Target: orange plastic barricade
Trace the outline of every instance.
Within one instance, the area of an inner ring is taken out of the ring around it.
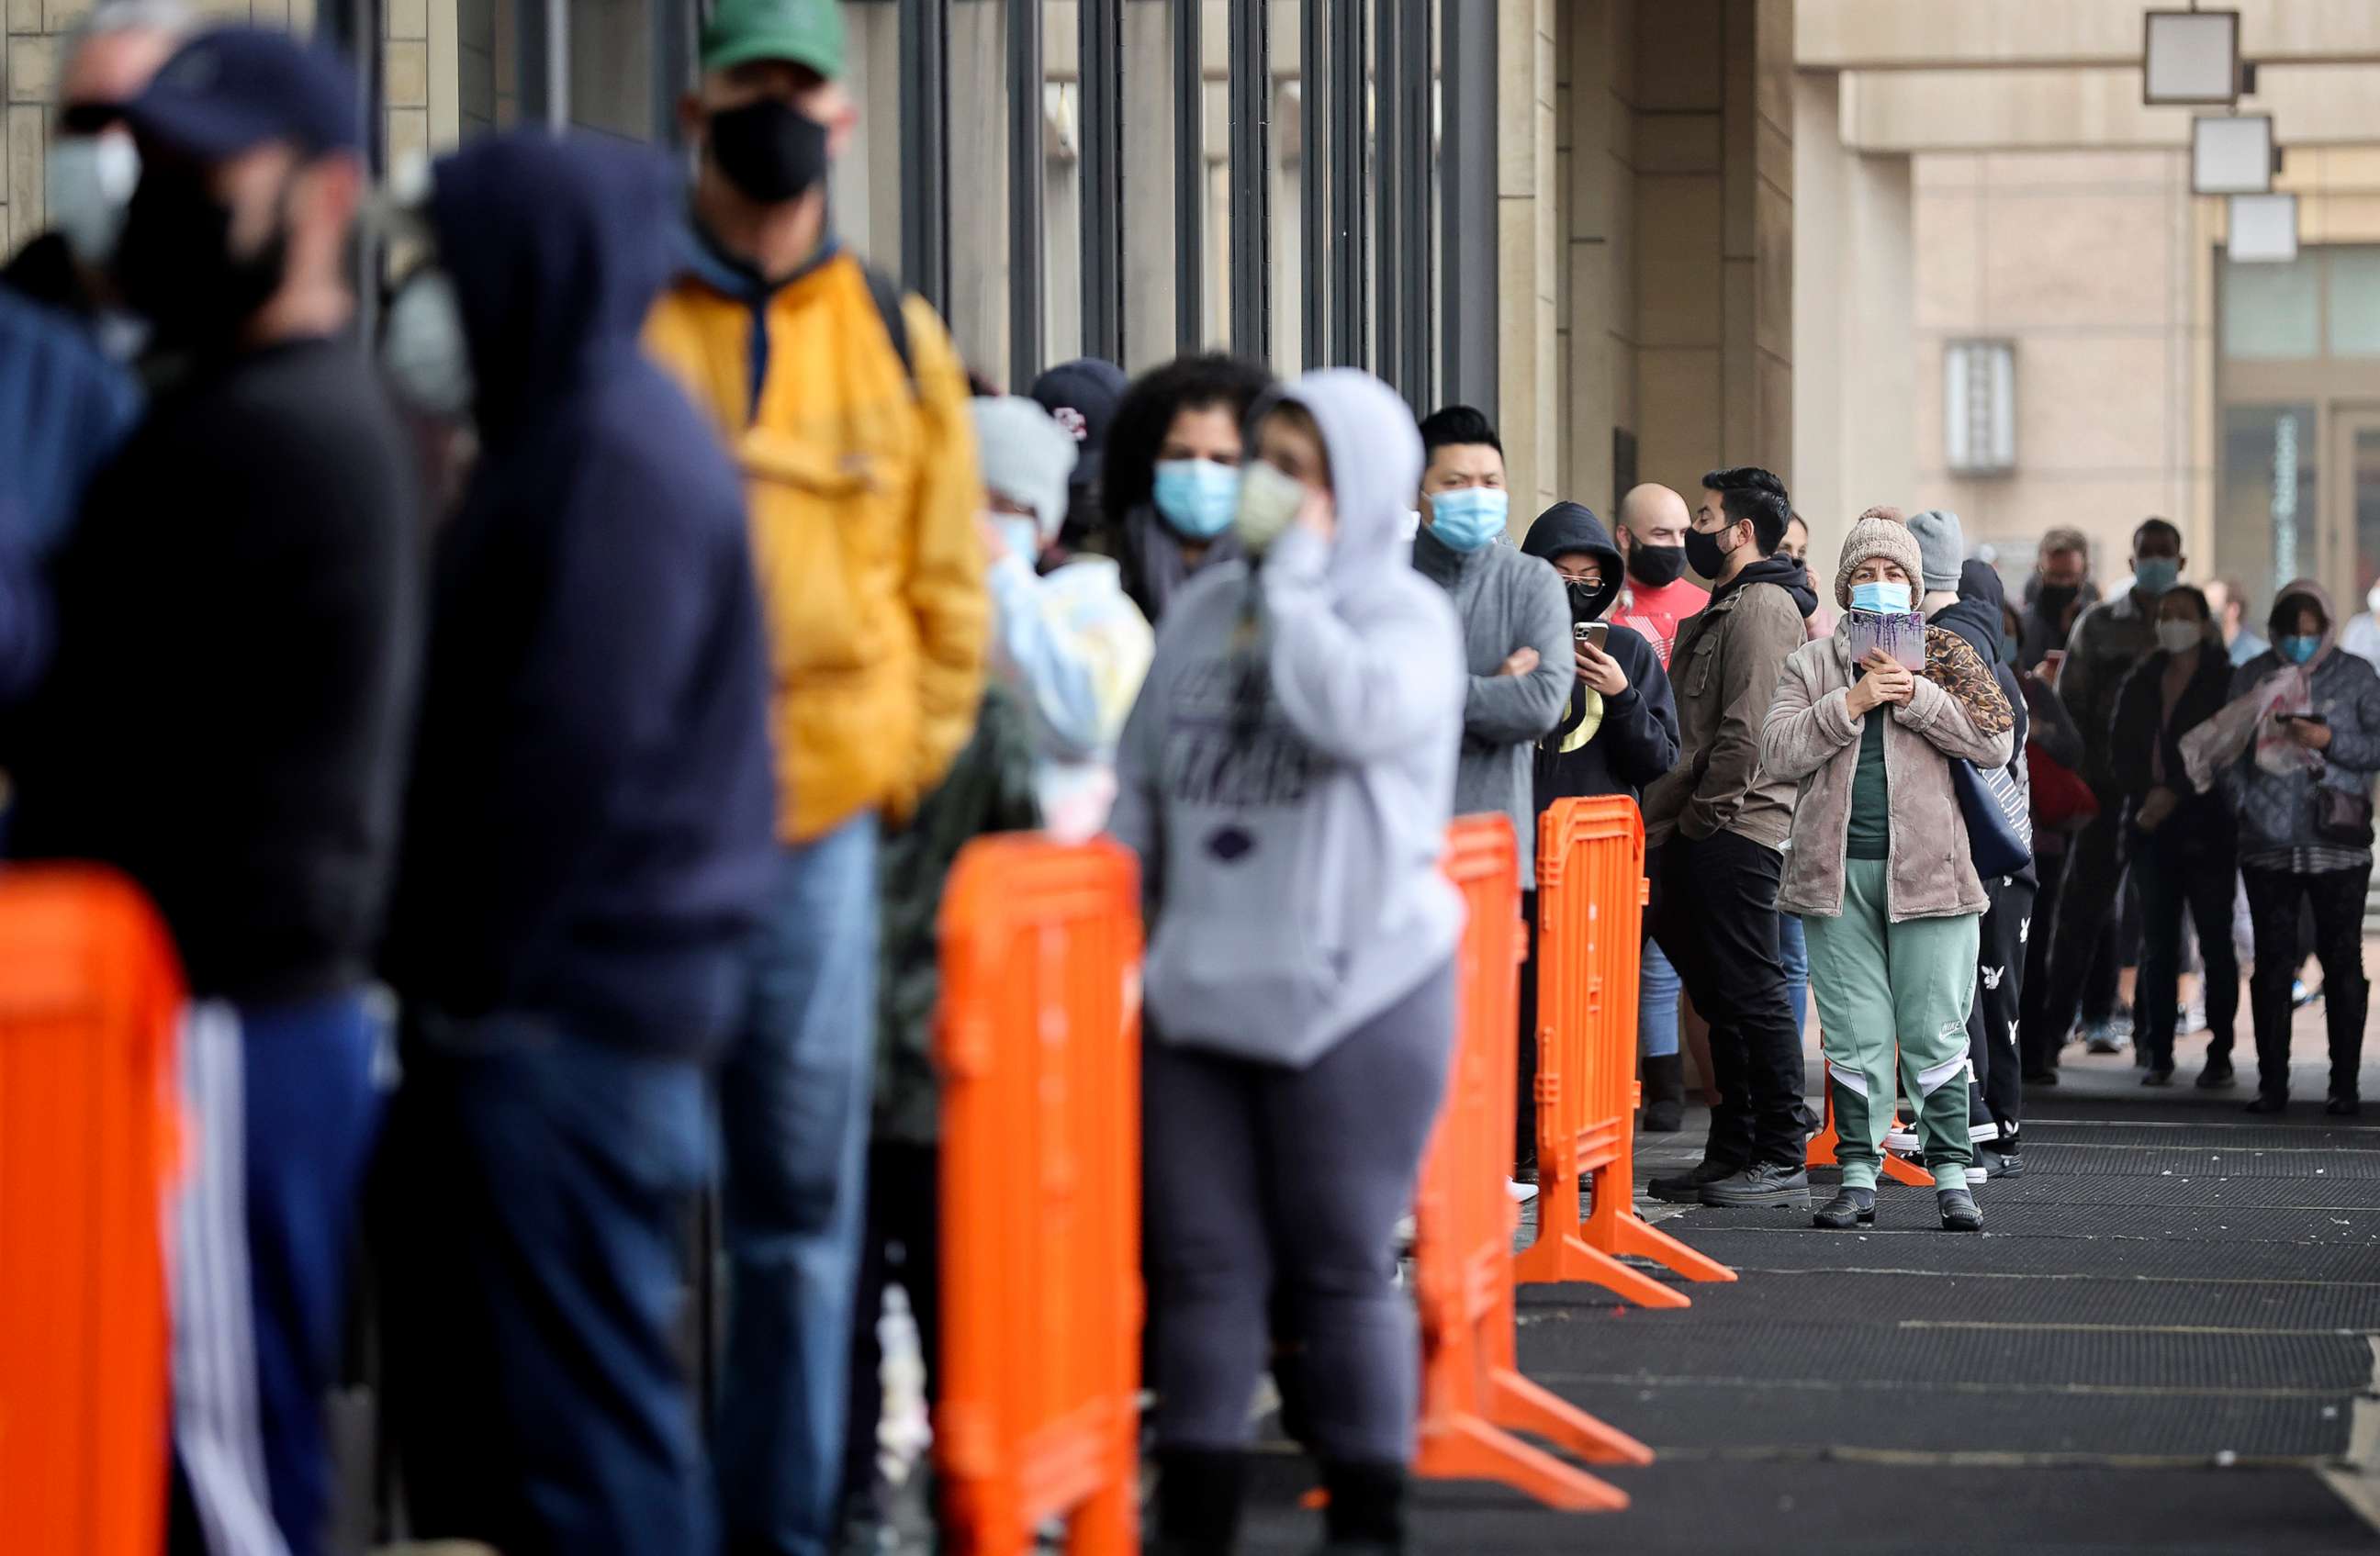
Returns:
[[[1589,1282],[1648,1307],[1689,1307],[1685,1294],[1619,1261],[1621,1255],[1650,1259],[1694,1281],[1730,1282],[1734,1273],[1646,1224],[1633,1210],[1633,1147],[1642,914],[1646,897],[1643,826],[1637,804],[1624,796],[1561,799],[1540,816],[1538,849],[1538,1074],[1536,1092],[1540,1182],[1538,1237],[1518,1260],[1518,1278],[1528,1283]],[[1591,1187],[1592,1210],[1582,1224],[1581,1189]]]
[[[163,925],[140,893],[121,876],[93,867],[62,866],[0,871],[0,1528],[7,1550],[72,1556],[151,1556],[164,1548],[169,1417],[166,1213],[178,1152],[174,1056],[182,991],[177,960]]]
[[[1834,1117],[1830,1086],[1827,1090],[1823,1129],[1808,1140],[1807,1162],[1809,1165],[1833,1165],[1838,1164],[1838,1148],[1840,1137]],[[1906,1186],[1931,1188],[1934,1182],[1932,1175],[1923,1165],[1888,1149],[1882,1154],[1882,1175]]]
[[[1416,1280],[1425,1346],[1423,1416],[1415,1472],[1435,1478],[1492,1480],[1514,1487],[1551,1505],[1572,1511],[1619,1509],[1628,1505],[1626,1494],[1500,1429],[1533,1431],[1595,1462],[1650,1464],[1651,1450],[1524,1379],[1515,1368],[1512,1241],[1519,1213],[1504,1188],[1512,1135],[1519,961],[1524,954],[1516,845],[1507,816],[1461,818],[1451,830],[1445,870],[1466,897],[1471,915],[1458,960],[1458,1036],[1447,1098],[1423,1165],[1416,1201]]]
[[[1139,1245],[1139,887],[1130,853],[1106,839],[1074,846],[1020,835],[978,838],[962,851],[949,878],[941,913],[943,985],[939,1055],[945,1079],[941,1169],[944,1312],[937,1446],[957,1550],[977,1556],[1022,1556],[1043,1521],[1068,1514],[1075,1556],[1119,1556],[1136,1550],[1137,1401],[1143,1305]]]

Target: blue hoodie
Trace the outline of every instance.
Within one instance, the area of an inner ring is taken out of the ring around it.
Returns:
[[[1328,454],[1338,522],[1334,540],[1293,525],[1257,563],[1237,559],[1203,566],[1166,612],[1150,671],[1123,736],[1111,832],[1138,853],[1153,913],[1144,993],[1153,1032],[1166,1042],[1303,1068],[1436,974],[1453,952],[1465,910],[1439,866],[1452,808],[1466,687],[1460,630],[1445,592],[1413,570],[1400,529],[1423,462],[1418,434],[1405,404],[1370,375],[1344,368],[1308,374],[1278,392],[1313,416]]]
[[[735,947],[759,912],[776,855],[762,634],[739,480],[710,427],[638,346],[642,318],[671,271],[672,199],[663,163],[639,148],[537,133],[477,141],[436,166],[431,210],[441,261],[455,283],[469,345],[482,450],[459,513],[442,534],[433,587],[431,631],[389,962],[401,990],[454,1016],[522,1008],[559,1016],[592,1035],[655,1050],[697,1054],[723,1041],[741,999]]]

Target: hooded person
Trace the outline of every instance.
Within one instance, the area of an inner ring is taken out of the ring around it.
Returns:
[[[1144,1095],[1156,1439],[1161,1469],[1156,1550],[1228,1550],[1237,1520],[1251,1424],[1246,1407],[1265,1358],[1272,1299],[1304,1343],[1302,1381],[1322,1401],[1307,1436],[1324,1462],[1331,1539],[1362,1549],[1402,1550],[1403,1471],[1414,1449],[1417,1356],[1410,1306],[1392,1286],[1393,1240],[1445,1082],[1453,1023],[1451,961],[1464,910],[1439,867],[1452,806],[1464,691],[1459,629],[1444,593],[1412,570],[1398,532],[1422,470],[1419,440],[1404,402],[1367,373],[1332,368],[1298,379],[1259,407],[1236,525],[1247,556],[1208,568],[1175,598],[1122,744],[1112,832],[1140,857],[1149,911]]]
[[[1031,385],[1027,394],[1073,439],[1077,455],[1069,484],[1068,505],[1059,523],[1059,539],[1068,549],[1082,546],[1099,522],[1100,484],[1109,433],[1129,382],[1121,368],[1100,357],[1080,357],[1045,370]]]
[[[2267,625],[2274,646],[2233,672],[2230,702],[2180,743],[2189,779],[2202,790],[2218,784],[2239,820],[2238,847],[2257,948],[2249,991],[2259,1063],[2259,1095],[2250,1111],[2277,1114],[2289,1099],[2291,982],[2299,960],[2298,927],[2301,909],[2312,909],[2330,1048],[2329,1113],[2346,1117],[2360,1111],[2359,1071],[2369,989],[2362,960],[2362,914],[2373,863],[2372,790],[2380,765],[2380,672],[2338,645],[2338,614],[2322,585],[2301,578],[2278,591]]]
[[[439,537],[424,692],[385,967],[406,1007],[405,1081],[390,1123],[389,1408],[414,1531],[523,1551],[703,1550],[713,1524],[695,1411],[669,1336],[680,1293],[680,1235],[709,1161],[705,1071],[740,1019],[740,959],[772,884],[775,809],[762,628],[737,475],[692,404],[638,350],[639,323],[668,275],[669,169],[659,158],[615,142],[537,132],[477,140],[436,165],[427,210],[437,258],[395,305],[435,319],[464,359],[481,450],[458,512]]]
[[[1087,555],[1068,557],[1044,575],[1036,565],[1057,549],[1077,448],[1064,428],[1033,400],[1008,396],[972,402],[989,501],[987,537],[993,554],[986,582],[993,602],[991,670],[1029,709],[1040,808],[1045,827],[1064,840],[1082,840],[1099,832],[1114,797],[1114,747],[1153,655],[1153,633],[1122,588],[1120,564],[1112,559]]]
[[[1625,625],[1609,622],[1597,647],[1587,630],[1606,621],[1622,590],[1624,561],[1613,538],[1592,510],[1565,501],[1541,513],[1524,540],[1522,550],[1548,563],[1563,580],[1575,633],[1572,690],[1557,726],[1536,746],[1533,778],[1534,810],[1540,815],[1560,798],[1618,794],[1634,797],[1673,765],[1679,747],[1677,718],[1670,684],[1656,645]],[[1661,1009],[1657,1002],[1639,1003],[1639,1037],[1643,1054],[1645,1128],[1658,1131],[1675,1130],[1682,1119],[1683,1083],[1675,1002]],[[1535,1165],[1536,979],[1524,969],[1521,996],[1519,1107],[1516,1116],[1515,1161],[1524,1168]],[[1534,931],[1535,893],[1524,897]],[[1536,935],[1530,934],[1527,947],[1534,958]]]

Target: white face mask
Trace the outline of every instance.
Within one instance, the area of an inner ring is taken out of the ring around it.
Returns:
[[[1294,523],[1311,494],[1308,487],[1269,464],[1259,460],[1246,467],[1242,477],[1239,504],[1235,523],[1240,541],[1252,555],[1261,555]]]
[[[989,515],[1011,554],[1031,564],[1038,560],[1042,546],[1042,538],[1038,522],[1031,517],[1007,513],[993,513]]]
[[[2204,633],[2200,624],[2192,621],[2169,620],[2157,621],[2156,633],[2160,645],[2170,654],[2183,654],[2204,643]]]
[[[462,420],[471,411],[475,391],[460,304],[450,278],[442,271],[429,269],[418,272],[401,286],[389,308],[382,350],[383,364],[401,397],[418,409],[451,419]]]
[[[129,199],[140,179],[140,159],[129,135],[114,131],[95,136],[61,137],[50,142],[44,159],[44,203],[49,217],[79,263],[97,270],[112,260]]]

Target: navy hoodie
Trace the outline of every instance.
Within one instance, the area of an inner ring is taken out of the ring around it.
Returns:
[[[1681,742],[1671,686],[1654,645],[1636,632],[1617,623],[1610,625],[1605,647],[1628,679],[1628,689],[1607,699],[1574,679],[1565,712],[1554,731],[1539,741],[1535,756],[1535,806],[1540,814],[1560,798],[1624,793],[1632,798],[1674,765]],[[1604,582],[1600,593],[1582,600],[1577,591],[1569,591],[1574,621],[1601,620],[1621,592],[1622,560],[1606,527],[1587,507],[1564,501],[1545,511],[1532,525],[1521,549],[1551,563],[1560,556],[1585,553],[1598,559]],[[1588,715],[1590,697],[1600,705],[1600,723],[1585,742],[1569,749]]]
[[[736,947],[759,912],[772,873],[776,810],[765,710],[764,647],[739,479],[708,423],[638,348],[640,322],[671,271],[672,195],[664,164],[640,148],[537,133],[477,141],[437,165],[431,206],[441,263],[454,281],[468,340],[482,451],[457,514],[442,534],[433,583],[431,639],[389,961],[405,995],[456,1017],[501,1009],[553,1015],[588,1034],[651,1050],[697,1054],[722,1043],[741,1000]]]

